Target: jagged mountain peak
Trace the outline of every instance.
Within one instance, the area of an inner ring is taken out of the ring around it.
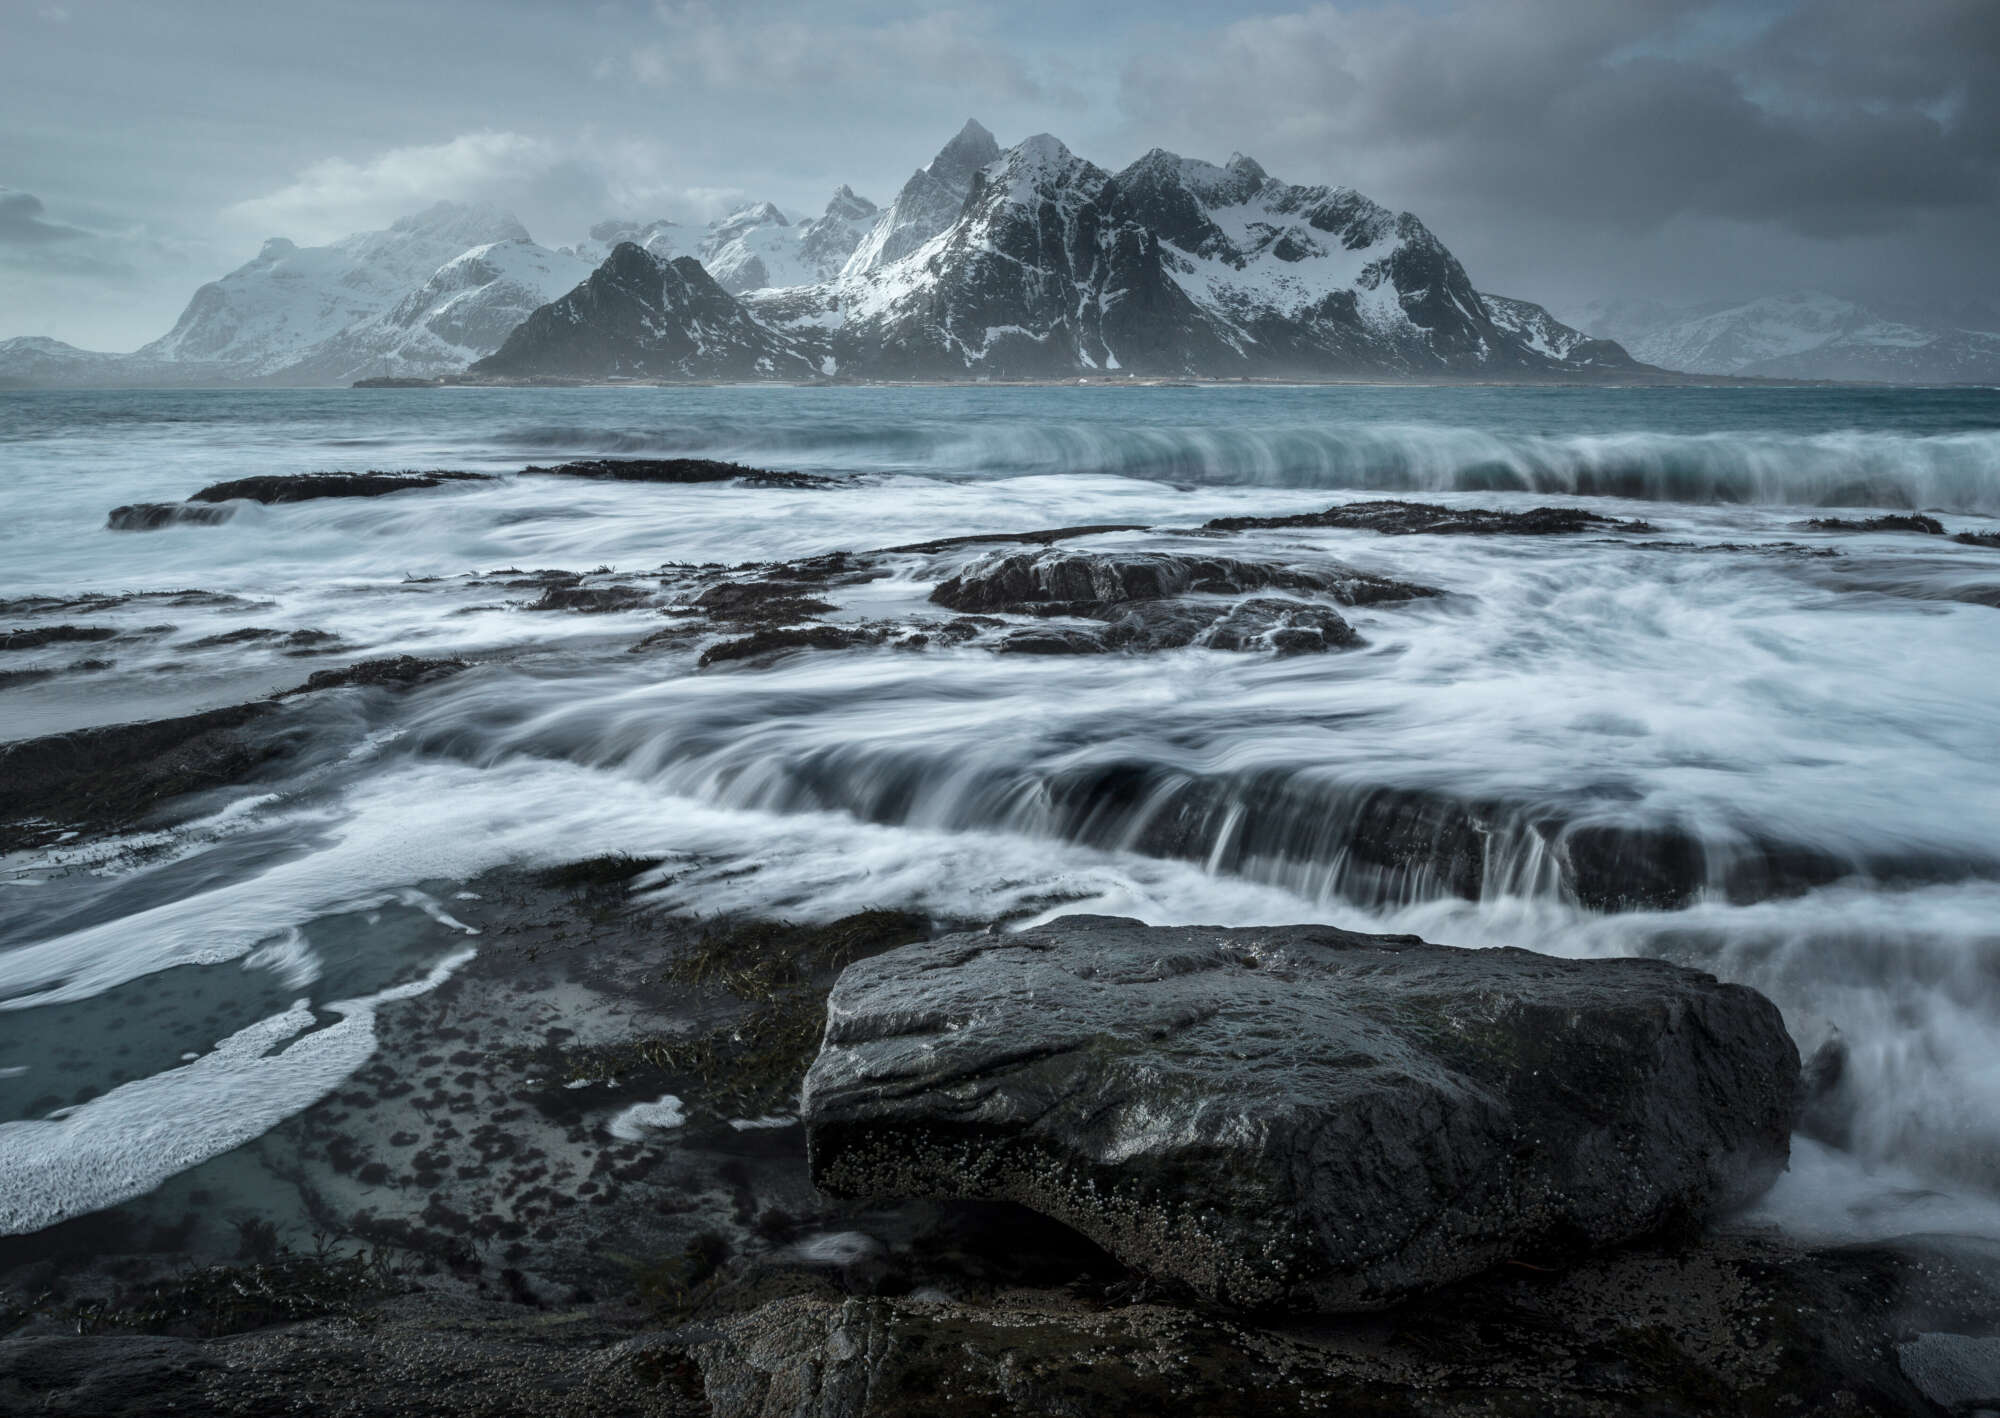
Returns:
[[[994,136],[975,120],[971,120],[926,166],[915,171],[888,207],[881,210],[871,230],[857,243],[840,274],[859,275],[900,260],[949,228],[962,212],[976,175],[1003,155]]]
[[[854,192],[850,186],[843,184],[835,190],[823,214],[828,218],[851,220],[872,217],[879,211],[876,204]]]
[[[1001,149],[993,134],[975,119],[968,119],[965,125],[939,152],[924,170],[933,176],[962,186],[975,171],[986,166],[1000,156]]]
[[[294,242],[284,237],[272,237],[266,239],[253,263],[267,264],[281,260],[298,250]]]

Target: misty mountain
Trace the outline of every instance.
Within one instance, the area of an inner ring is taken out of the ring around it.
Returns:
[[[755,201],[700,229],[662,220],[644,224],[614,221],[598,223],[573,251],[594,266],[602,262],[617,245],[629,241],[663,261],[693,256],[725,290],[738,293],[758,289],[813,284],[837,276],[882,216],[875,204],[844,185],[837,189],[821,217],[794,222],[772,203]]]
[[[1912,324],[1823,292],[1800,292],[1742,302],[1679,309],[1654,302],[1605,302],[1586,309],[1581,323],[1598,334],[1621,341],[1637,359],[1666,368],[1690,372],[1795,379],[1855,380],[1906,383],[2000,383],[2000,333]]]
[[[587,277],[593,264],[577,256],[540,247],[511,215],[493,208],[441,203],[377,232],[358,233],[322,247],[301,247],[281,237],[268,240],[254,260],[198,290],[170,332],[129,355],[97,353],[46,340],[0,342],[0,381],[27,384],[337,384],[381,374],[428,376],[455,370],[493,350],[531,313]]]
[[[215,365],[242,379],[274,377],[313,359],[317,346],[389,311],[448,262],[478,245],[530,239],[513,216],[488,207],[441,203],[380,231],[355,234],[323,247],[301,247],[284,238],[269,239],[254,260],[198,290],[171,331],[135,352],[141,359]]]
[[[1615,344],[1582,336],[1526,302],[1485,302],[1453,255],[1411,213],[1394,214],[1349,188],[1287,185],[1241,155],[1220,167],[1157,150],[1113,175],[1043,134],[998,153],[985,130],[972,123],[911,179],[834,280],[742,294],[731,325],[754,324],[774,370],[802,360],[825,372],[860,377],[1055,377],[1105,371],[1153,375],[1553,375],[1638,369]],[[685,365],[688,333],[665,322],[648,283],[636,281],[636,256],[659,255],[637,245],[618,251],[618,281],[565,297],[472,372],[519,377]],[[960,184],[957,213],[937,226]],[[704,300],[701,318],[718,321],[723,313]],[[632,309],[618,308],[616,291],[631,291]]]

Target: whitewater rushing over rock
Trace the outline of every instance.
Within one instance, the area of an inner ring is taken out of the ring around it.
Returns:
[[[1304,924],[1580,957],[1650,955],[1757,988],[1780,1007],[1815,1088],[1792,1164],[1758,1214],[1797,1235],[1849,1237],[1946,1228],[2000,1236],[1995,910],[2000,907],[2000,791],[1990,687],[2000,663],[2000,414],[1991,394],[1875,391],[1176,388],[953,390],[766,388],[0,395],[14,544],[0,592],[4,884],[0,897],[0,1229],[24,1233],[103,1209],[137,1227],[196,1215],[266,1216],[297,1241],[329,1214],[406,1244],[451,1222],[483,1243],[533,1245],[548,1177],[491,1192],[479,1168],[569,1166],[576,1186],[708,1137],[782,1138],[796,1098],[747,1079],[727,1115],[627,1058],[563,1074],[564,1049],[611,1048],[632,1020],[572,938],[531,959],[492,875],[620,854],[631,901],[577,909],[595,932],[629,909],[816,925],[868,912],[960,930],[1086,911],[1162,924]],[[546,1162],[481,1127],[517,1106],[546,1121]],[[613,1124],[667,1095],[686,1103],[684,1126]],[[288,481],[364,470],[418,477]],[[429,1132],[387,1121],[422,1104]]]

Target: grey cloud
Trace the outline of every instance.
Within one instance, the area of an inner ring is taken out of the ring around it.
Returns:
[[[87,237],[88,233],[78,228],[48,222],[42,219],[45,206],[41,199],[28,192],[0,187],[0,244],[19,246],[35,246]]]
[[[1809,0],[1761,35],[1690,51],[1680,33],[1701,7],[1668,2],[1626,7],[1559,0],[1486,0],[1444,12],[1315,10],[1239,23],[1213,50],[1132,62],[1123,89],[1136,124],[1190,109],[1269,131],[1312,130],[1326,146],[1363,153],[1362,163],[1420,191],[1453,191],[1647,229],[1679,214],[1777,223],[1811,235],[1841,235],[1899,224],[1920,208],[1973,206],[1995,199],[2000,153],[1985,113],[2000,82],[2000,9],[1984,0],[1911,0],[1892,7]],[[1906,23],[1895,42],[1871,16],[1892,13]]]
[[[1119,90],[1131,130],[1225,140],[1300,178],[1345,181],[1426,217],[1473,265],[1579,287],[1634,278],[1620,247],[1644,247],[1654,259],[1684,266],[1673,246],[1708,247],[1710,267],[1743,245],[1772,252],[1768,266],[1729,270],[1739,280],[1790,285],[1806,267],[1865,279],[1882,237],[1903,234],[1953,262],[1940,278],[1992,286],[1975,253],[1995,235],[2000,197],[2000,7],[1989,0],[1807,0],[1759,5],[1663,0],[1612,6],[1593,0],[1456,0],[1445,7],[1341,9],[1326,5],[1231,23],[1212,42],[1132,57]]]

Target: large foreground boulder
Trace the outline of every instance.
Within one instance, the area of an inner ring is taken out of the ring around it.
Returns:
[[[1068,1224],[1131,1266],[1228,1305],[1370,1309],[1513,1258],[1539,1264],[1702,1218],[1757,1197],[1785,1167],[1801,1065],[1775,1006],[1754,991],[1659,961],[1556,959],[1518,950],[1465,950],[1323,927],[1155,928],[1117,918],[1071,917],[1016,935],[955,935],[850,965],[831,992],[825,1040],[804,1087],[813,1180],[833,1195],[1010,1199]]]

